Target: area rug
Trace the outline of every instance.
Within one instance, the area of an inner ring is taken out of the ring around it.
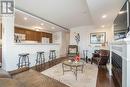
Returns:
[[[41,73],[50,77],[63,83],[71,87],[96,87],[96,82],[97,78],[98,68],[96,65],[92,64],[89,63],[85,64],[83,73],[80,71],[78,71],[77,81],[74,74],[72,71],[65,72],[63,76],[62,64],[61,63],[59,64],[54,66],[42,72]]]

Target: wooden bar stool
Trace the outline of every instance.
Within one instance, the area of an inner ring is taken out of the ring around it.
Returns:
[[[41,70],[43,67],[43,63],[44,65],[44,69],[45,67],[45,61],[44,52],[42,50],[41,52],[37,52],[36,65],[36,70],[40,70],[39,69]]]
[[[28,57],[29,53],[21,53],[23,54],[19,54],[19,63],[17,64],[18,66],[18,68],[27,67],[29,67],[30,64],[29,59],[29,55]]]
[[[56,58],[56,50],[50,50],[49,57],[49,67],[51,62],[53,64],[56,62],[54,61]]]

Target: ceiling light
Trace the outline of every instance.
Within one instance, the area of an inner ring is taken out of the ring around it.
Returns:
[[[55,29],[55,27],[50,27],[53,29]]]
[[[35,27],[33,28],[37,30],[38,28],[40,30],[44,28],[40,27]]]
[[[102,18],[106,18],[108,16],[106,15],[102,15]]]
[[[106,26],[103,25],[100,27],[104,28]]]
[[[24,17],[24,20],[27,20],[27,17]]]
[[[41,25],[44,25],[44,23],[41,23]]]
[[[38,29],[36,29],[36,31],[41,31]]]

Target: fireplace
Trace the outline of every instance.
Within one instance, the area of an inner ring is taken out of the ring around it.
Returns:
[[[112,53],[112,70],[113,78],[116,83],[118,86],[118,87],[122,87],[122,57],[119,55],[113,52]]]

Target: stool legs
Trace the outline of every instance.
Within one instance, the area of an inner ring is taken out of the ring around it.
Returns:
[[[54,65],[55,64],[56,54],[55,50],[51,50],[49,54],[49,68],[50,66],[50,65]],[[51,63],[52,63],[53,64],[51,64]]]
[[[44,52],[37,52],[36,67],[36,70],[41,70],[43,67],[43,63],[44,65],[44,69],[45,67],[45,61]]]

